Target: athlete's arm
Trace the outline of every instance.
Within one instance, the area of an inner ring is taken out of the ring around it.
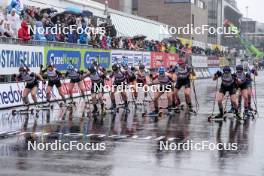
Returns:
[[[216,80],[223,75],[222,74],[220,71],[217,71],[214,75],[213,80]]]

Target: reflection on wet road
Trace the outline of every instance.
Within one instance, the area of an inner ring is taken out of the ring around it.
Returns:
[[[263,129],[264,123],[263,117],[264,93],[260,88],[264,81],[263,75],[258,80],[258,107],[260,116],[254,120],[243,123],[228,119],[226,122],[208,123],[207,118],[212,110],[215,83],[204,80],[197,81],[196,84],[200,106],[200,110],[198,116],[191,116],[183,111],[179,114],[161,117],[156,124],[151,117],[142,117],[142,113],[149,109],[147,105],[135,108],[132,104],[128,113],[121,109],[115,115],[110,112],[103,116],[90,117],[85,104],[80,100],[73,110],[60,109],[55,105],[54,110],[40,112],[38,117],[31,115],[12,116],[9,109],[0,113],[0,175],[35,175],[56,175],[60,176],[71,175],[111,175],[115,176],[154,175],[215,175],[219,176],[226,175],[246,175],[264,175]],[[27,141],[42,143],[54,142],[59,140],[63,143],[74,141],[94,144],[105,143],[106,149],[89,151],[85,150],[59,151],[39,151],[27,150]],[[237,150],[227,150],[215,151],[205,150],[182,150],[172,151],[160,150],[160,141],[172,143],[185,143],[190,140],[194,143],[205,141],[213,143],[237,143]]]

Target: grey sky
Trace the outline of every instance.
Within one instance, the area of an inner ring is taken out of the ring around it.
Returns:
[[[264,1],[262,0],[237,0],[238,7],[241,12],[243,13],[244,17],[246,17],[246,6],[250,7],[249,8],[248,17],[253,19],[254,20],[264,23],[264,17],[263,13],[264,9],[263,10],[264,5]]]

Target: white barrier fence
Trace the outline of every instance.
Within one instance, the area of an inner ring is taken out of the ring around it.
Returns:
[[[16,106],[20,106],[23,105],[22,97],[24,88],[25,87],[25,83],[21,82],[17,83],[12,83],[0,84],[1,89],[0,90],[0,109],[3,109]],[[42,82],[39,82],[39,87],[37,92],[37,96],[38,102],[45,102],[46,100],[46,95],[45,91],[47,87],[43,85]],[[62,85],[64,94],[65,94],[67,99],[69,96],[68,89],[69,80],[65,80]],[[54,100],[60,100],[61,98],[56,88],[53,88],[51,101]],[[80,96],[80,92],[77,86],[75,86],[73,90],[73,97],[77,97]],[[86,88],[87,90],[89,86],[90,88],[90,81],[91,80],[87,79],[85,81]],[[34,103],[33,102],[31,95],[29,95],[29,99],[30,103]],[[90,93],[89,91],[86,93]]]

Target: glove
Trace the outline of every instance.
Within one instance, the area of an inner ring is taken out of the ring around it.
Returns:
[[[135,67],[131,67],[131,71],[135,71],[136,70]]]
[[[42,63],[40,66],[41,70],[43,67]]]
[[[42,81],[43,85],[46,85],[46,81],[44,80]]]

